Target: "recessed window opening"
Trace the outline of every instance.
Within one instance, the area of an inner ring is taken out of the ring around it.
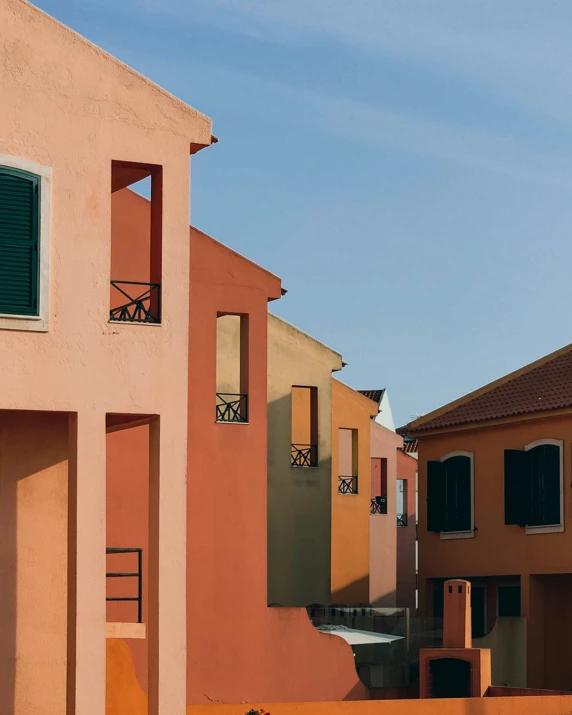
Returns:
[[[371,489],[371,499],[370,512],[372,515],[377,514],[387,514],[387,459],[374,457],[371,460],[371,477],[370,481]]]
[[[358,429],[338,428],[338,493],[344,495],[353,495],[358,494]]]
[[[110,321],[118,322],[157,324],[161,322],[162,236],[162,166],[118,161],[113,161],[111,176],[111,263],[110,286]]]
[[[216,421],[226,423],[247,423],[249,418],[248,391],[249,337],[249,324],[247,315],[219,313],[217,317],[216,391]]]
[[[291,466],[296,468],[303,467],[318,467],[318,394],[317,387],[309,386],[292,386],[291,398],[292,402],[291,425]]]

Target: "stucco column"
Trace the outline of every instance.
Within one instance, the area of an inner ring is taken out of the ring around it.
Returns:
[[[106,435],[105,414],[90,409],[70,416],[69,425],[70,470],[69,477],[69,505],[70,583],[68,630],[68,667],[70,671],[68,697],[68,715],[105,715],[106,641],[105,627],[106,619],[106,555]]]
[[[151,420],[149,446],[150,452],[149,523],[149,715],[186,715],[186,579],[187,556],[186,551],[186,508],[187,428],[186,415],[171,415]]]

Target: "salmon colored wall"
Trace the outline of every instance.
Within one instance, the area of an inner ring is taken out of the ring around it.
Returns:
[[[416,535],[416,492],[418,461],[401,450],[397,450],[397,479],[407,480],[407,527],[397,528],[397,589],[396,604],[400,607],[416,608],[415,594],[416,590],[415,557]]]
[[[332,382],[332,473],[331,478],[332,500],[332,542],[331,581],[332,603],[347,604],[369,602],[370,540],[369,534],[370,490],[370,429],[371,417],[377,414],[377,404],[335,379]],[[358,495],[338,495],[339,457],[339,429],[357,429],[357,456]]]
[[[188,563],[188,703],[214,701],[232,702],[268,699],[282,700],[365,697],[365,689],[358,681],[350,648],[316,632],[304,611],[268,608],[266,595],[267,421],[267,299],[281,297],[280,280],[194,229],[191,233],[191,281],[189,374]],[[215,424],[215,358],[217,312],[237,312],[249,315],[249,424]]]
[[[191,144],[210,145],[211,122],[23,0],[4,0],[0,5],[0,161],[27,161],[51,171],[51,187],[42,194],[44,211],[49,197],[52,212],[42,225],[50,228],[49,268],[50,296],[47,332],[0,330],[0,408],[76,412],[77,418],[73,426],[77,490],[70,519],[77,528],[77,538],[73,541],[74,617],[70,623],[70,641],[77,641],[77,648],[70,650],[72,678],[75,682],[74,715],[102,715],[105,705],[105,416],[108,412],[157,414],[161,416],[160,469],[170,486],[161,492],[161,539],[157,547],[165,557],[160,561],[161,607],[170,615],[158,624],[162,640],[160,667],[160,711],[171,714],[184,704],[184,580],[176,564],[184,560],[185,546],[186,411],[187,407],[189,155]],[[111,243],[111,162],[116,159],[161,165],[164,170],[162,320],[161,327],[109,323]],[[47,672],[38,668],[27,676],[43,681]],[[18,628],[28,629],[25,621],[19,621]],[[53,632],[53,641],[63,636]]]
[[[402,438],[394,432],[370,419],[370,453],[372,458],[382,458],[386,460],[387,470],[387,514],[374,514],[369,516],[370,528],[370,590],[369,600],[372,605],[380,607],[402,606],[396,600],[396,553],[397,543],[396,506],[397,448],[402,445]]]
[[[441,541],[438,535],[426,531],[426,509],[422,508],[419,517],[419,563],[420,603],[427,612],[431,603],[421,604],[427,597],[427,578],[460,576],[468,577],[510,575],[521,576],[521,614],[528,617],[528,687],[542,687],[553,681],[548,672],[545,639],[549,632],[544,621],[548,595],[542,575],[570,573],[569,553],[572,547],[572,531],[569,526],[572,515],[572,496],[569,488],[571,464],[572,416],[558,416],[454,433],[421,437],[419,441],[419,504],[426,504],[426,463],[454,450],[466,450],[475,452],[475,524],[478,528],[473,539]],[[564,439],[564,533],[526,534],[523,528],[504,525],[504,449],[522,449],[525,445],[542,438]],[[549,649],[566,662],[564,638],[550,644]],[[567,688],[572,680],[572,669],[566,676]],[[560,682],[549,687],[565,687]]]
[[[47,712],[66,712],[67,649],[68,483],[68,415],[63,413],[0,411],[0,610],[0,712],[42,715]]]

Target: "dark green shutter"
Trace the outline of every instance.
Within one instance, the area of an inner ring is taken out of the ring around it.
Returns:
[[[26,172],[0,167],[0,313],[18,315],[39,315],[39,206],[40,180],[38,176]]]
[[[445,528],[445,504],[446,496],[445,489],[446,485],[445,468],[443,463],[435,461],[429,461],[427,464],[427,531],[440,532]]]
[[[468,531],[472,529],[472,496],[471,473],[471,458],[459,455],[449,458],[444,462],[446,473],[446,531]]]
[[[531,468],[530,453],[522,450],[505,450],[504,455],[504,508],[506,525],[513,525],[524,526],[530,523],[531,483]]]
[[[554,525],[560,524],[560,448],[555,445],[541,445],[529,451],[532,467],[532,518],[529,523],[533,526]]]

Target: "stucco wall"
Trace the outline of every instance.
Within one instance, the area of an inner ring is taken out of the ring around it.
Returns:
[[[371,420],[370,425],[370,453],[372,458],[385,458],[387,462],[387,514],[374,514],[369,516],[370,526],[370,603],[375,606],[382,607],[389,607],[402,604],[396,602],[396,556],[397,540],[396,513],[397,447],[402,444],[402,438],[394,432]]]
[[[421,507],[419,517],[419,563],[420,605],[425,611],[430,609],[426,583],[428,578],[457,576],[476,577],[507,575],[521,575],[521,614],[527,617],[528,687],[569,687],[572,677],[572,671],[561,674],[557,685],[549,675],[550,654],[555,653],[558,664],[570,662],[564,652],[566,638],[552,639],[549,647],[544,645],[550,631],[546,626],[545,614],[553,611],[545,607],[550,593],[560,593],[565,584],[556,580],[548,590],[542,574],[565,574],[570,572],[569,554],[572,547],[572,500],[569,487],[570,459],[572,439],[572,417],[567,415],[539,420],[520,421],[505,425],[421,437],[419,443],[419,504],[426,504],[426,463],[454,450],[474,451],[475,488],[474,495],[476,532],[474,538],[459,540],[441,540],[438,535],[426,531],[426,509]],[[564,533],[528,534],[521,527],[504,525],[504,449],[519,449],[536,440],[545,438],[563,440],[564,498]]]
[[[416,495],[417,473],[418,464],[417,460],[400,450],[397,450],[397,479],[407,480],[407,497],[405,506],[407,511],[407,526],[397,528],[397,568],[396,603],[399,607],[416,608],[416,560],[415,556],[416,544]]]
[[[332,379],[332,469],[331,473],[332,527],[331,584],[332,602],[341,604],[352,603],[368,603],[370,596],[370,516],[370,429],[371,417],[377,414],[378,408],[377,404],[337,380]],[[339,460],[339,429],[357,430],[357,462],[358,494],[342,495],[338,494]]]
[[[66,712],[67,642],[68,486],[68,415],[61,413],[53,413],[0,411],[0,562],[2,575],[0,584],[0,712],[42,715],[47,712]]]
[[[109,412],[141,412],[161,415],[160,472],[169,479],[169,491],[161,491],[161,606],[171,614],[157,625],[163,639],[160,664],[160,712],[175,712],[184,701],[184,578],[175,566],[184,555],[184,506],[185,498],[188,318],[188,271],[189,155],[191,143],[210,144],[211,121],[189,108],[23,0],[5,0],[0,7],[0,154],[31,162],[51,170],[51,228],[49,330],[43,333],[0,331],[0,408],[75,412],[74,449],[77,455],[77,505],[73,516],[78,530],[73,563],[77,565],[74,618],[70,625],[70,639],[78,638],[77,649],[71,655],[76,715],[102,715],[105,705],[105,415]],[[162,165],[164,170],[162,293],[163,321],[161,327],[109,323],[111,162],[116,159]]]

